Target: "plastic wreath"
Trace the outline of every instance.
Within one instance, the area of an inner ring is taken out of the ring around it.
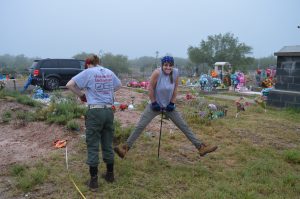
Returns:
[[[235,101],[235,102],[237,109],[236,116],[237,118],[238,114],[242,111],[245,111],[245,107],[250,105],[249,104],[249,103],[245,101],[244,97],[240,97],[239,99]]]
[[[261,96],[259,96],[254,99],[255,103],[262,107],[265,111],[266,113],[266,103],[267,97],[263,95]]]

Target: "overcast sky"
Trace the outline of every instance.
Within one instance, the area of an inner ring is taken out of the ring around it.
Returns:
[[[0,55],[6,54],[15,55],[23,54],[28,57],[53,58],[70,58],[74,55],[81,52],[94,53],[105,53],[122,54],[131,59],[143,56],[154,56],[157,50],[160,57],[168,53],[177,57],[187,58],[187,47],[192,46],[198,46],[201,40],[207,40],[207,36],[230,32],[242,42],[252,47],[253,56],[257,58],[268,56],[288,45],[300,45],[300,29],[296,27],[300,25],[300,0],[105,0],[0,0]]]

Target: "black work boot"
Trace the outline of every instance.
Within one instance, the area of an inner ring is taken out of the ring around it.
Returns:
[[[114,181],[114,171],[113,173],[114,169],[114,164],[106,164],[107,168],[107,170],[106,174],[103,174],[102,177],[109,183],[115,182]]]
[[[106,181],[106,182],[110,183],[114,182],[114,172],[105,172],[107,173],[102,175],[102,176]]]
[[[89,182],[87,184],[89,188],[93,191],[94,191],[99,187],[98,184],[98,174],[97,176],[98,171],[98,167],[94,167],[90,166],[89,169],[90,174],[91,178]]]
[[[90,182],[89,180],[88,187],[93,191],[94,191],[99,187],[98,184],[98,176],[93,176],[92,178],[91,176]]]

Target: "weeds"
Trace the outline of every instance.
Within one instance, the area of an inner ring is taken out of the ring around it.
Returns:
[[[25,95],[23,95],[16,91],[11,91],[1,90],[0,93],[0,98],[4,98],[8,96],[14,98],[15,100],[21,104],[27,105],[29,106],[36,107],[40,105],[41,104],[37,102],[29,97]]]
[[[68,130],[75,131],[79,131],[80,129],[80,124],[74,120],[69,120],[71,121],[68,121],[66,126]]]
[[[12,117],[12,112],[10,111],[5,111],[2,115],[2,121],[5,123],[7,123],[11,121]]]
[[[13,165],[10,171],[11,175],[14,176],[23,176],[25,171],[27,168],[23,165],[15,164],[17,165]]]
[[[71,99],[67,99],[59,103],[53,103],[53,102],[47,107],[38,111],[37,113],[37,117],[39,120],[46,121],[50,123],[55,123],[63,125],[67,124],[67,122],[75,118],[79,118],[83,115],[85,115],[87,109],[88,108],[79,106],[76,102]]]
[[[35,107],[39,105],[39,103],[29,97],[25,95],[17,95],[16,98],[17,102],[20,102],[18,103],[30,106]]]
[[[16,177],[16,186],[22,190],[22,191],[27,192],[31,190],[35,186],[39,184],[42,184],[46,179],[49,173],[49,169],[48,169],[41,163],[39,163],[31,167],[23,166],[25,165],[14,165],[11,170],[11,175],[15,177]]]
[[[139,111],[144,111],[144,110],[148,104],[148,100],[145,100],[140,103],[141,104],[136,105],[136,110]]]
[[[125,142],[129,136],[133,128],[133,127],[122,128],[120,122],[117,120],[115,120],[114,123],[115,132],[114,133],[114,142],[117,146],[117,144]]]
[[[26,122],[26,123],[30,122],[35,121],[35,115],[34,113],[22,110],[20,110],[16,112],[16,119],[22,120]]]
[[[284,157],[285,161],[289,162],[290,163],[296,164],[300,164],[300,151],[298,150],[286,150],[284,153]]]

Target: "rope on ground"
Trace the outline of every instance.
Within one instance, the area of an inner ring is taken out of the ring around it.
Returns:
[[[68,160],[68,155],[67,146],[65,147],[66,151],[65,149],[65,155],[66,165],[68,176],[71,182],[72,182],[76,189],[82,197],[83,199],[87,199],[86,198],[80,190],[71,176],[69,171]]]

